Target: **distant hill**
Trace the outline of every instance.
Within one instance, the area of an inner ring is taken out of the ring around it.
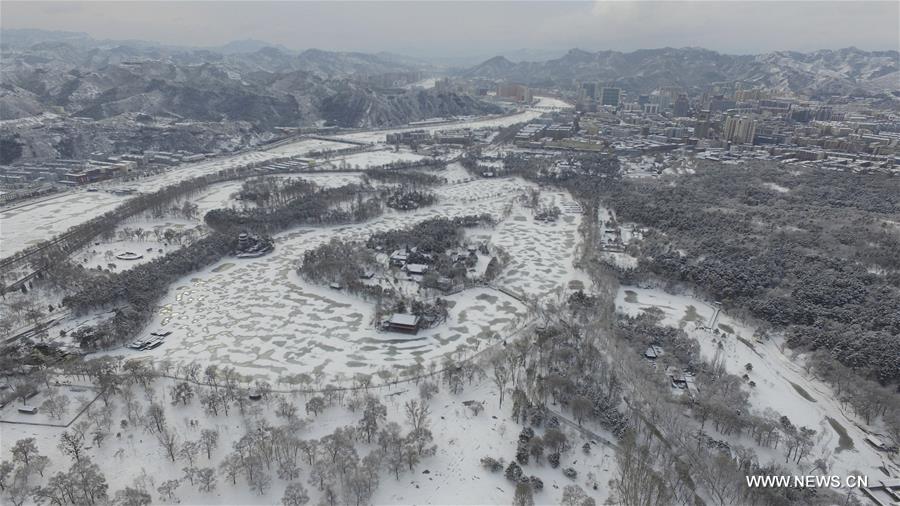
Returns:
[[[596,80],[637,91],[649,91],[661,86],[699,87],[713,82],[742,81],[800,95],[864,93],[877,93],[896,90],[900,81],[900,54],[896,51],[865,51],[854,48],[815,51],[810,53],[779,52],[756,55],[729,55],[698,48],[661,48],[630,52],[606,51],[590,52],[574,48],[559,58],[542,61],[526,61],[515,63],[506,58],[497,56],[458,73],[465,77],[515,81],[533,85],[570,87],[575,81]]]
[[[419,66],[394,55],[380,55],[312,49],[295,53],[254,40],[237,41],[215,49],[167,47],[140,42],[96,41],[84,34],[20,30],[3,33],[2,80],[0,84],[0,111],[3,119],[17,119],[49,112],[99,120],[132,114],[211,121],[246,121],[264,130],[279,126],[311,125],[321,120],[346,126],[374,126],[404,123],[441,114],[475,114],[499,111],[495,106],[457,93],[439,93],[435,91],[383,91],[367,84],[373,77],[406,73],[417,77]]]

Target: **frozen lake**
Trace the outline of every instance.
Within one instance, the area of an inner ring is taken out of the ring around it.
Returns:
[[[516,329],[528,315],[523,305],[514,298],[491,288],[475,288],[447,297],[451,305],[449,321],[433,329],[424,330],[415,336],[375,331],[373,324],[374,304],[336,290],[306,282],[295,273],[304,252],[332,239],[365,240],[375,232],[405,227],[423,219],[485,213],[501,216],[505,208],[511,208],[509,216],[494,229],[479,229],[472,234],[482,236],[511,255],[512,260],[495,284],[522,295],[543,295],[558,288],[580,283],[585,279],[572,265],[581,215],[564,214],[554,226],[533,221],[530,210],[512,204],[520,192],[532,185],[520,179],[484,179],[437,188],[438,205],[405,214],[391,212],[364,224],[319,228],[299,228],[277,236],[275,252],[259,259],[227,259],[174,285],[162,301],[146,332],[162,327],[174,332],[159,349],[143,352],[125,351],[127,357],[151,357],[181,363],[193,361],[232,366],[244,374],[275,379],[280,375],[321,370],[331,375],[349,375],[434,361],[462,346],[472,349],[486,345]],[[542,197],[549,203],[571,198],[555,192]]]

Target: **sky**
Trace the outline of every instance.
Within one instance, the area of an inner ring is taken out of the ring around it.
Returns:
[[[91,2],[7,1],[0,2],[0,28],[31,28],[85,32],[97,39],[138,39],[185,46],[218,46],[234,40],[256,39],[298,50],[314,47],[329,50],[373,52],[386,51],[421,57],[491,56],[526,49],[560,52],[575,47],[587,50],[629,50],[664,47],[702,47],[726,53],[747,54],[783,50],[807,51],[855,46],[866,50],[897,49],[900,42],[900,1],[801,1],[797,2],[720,0],[715,2],[671,1],[429,1],[299,2],[235,1],[153,2],[139,1]]]

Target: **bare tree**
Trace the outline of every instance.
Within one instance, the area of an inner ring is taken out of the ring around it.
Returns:
[[[146,417],[144,421],[146,428],[151,432],[155,431],[158,432],[163,432],[166,427],[166,419],[164,410],[162,406],[152,402],[145,412]]]
[[[195,462],[201,448],[200,443],[195,441],[185,441],[178,452],[178,456],[187,462],[190,467],[194,467]]]
[[[16,441],[11,450],[13,462],[21,462],[25,467],[29,467],[34,457],[38,455],[38,451],[35,438],[27,438]]]
[[[15,384],[13,390],[15,397],[21,400],[24,405],[30,396],[31,396],[39,392],[38,391],[36,384],[29,380],[24,380]]]
[[[181,482],[178,480],[167,480],[160,485],[157,489],[157,491],[160,495],[161,499],[170,502],[175,502],[176,499],[175,492],[180,485]]]
[[[84,452],[84,436],[76,432],[65,431],[61,434],[58,446],[61,452],[71,457],[76,462],[80,461]]]
[[[199,442],[202,448],[206,451],[208,459],[211,459],[211,452],[216,449],[218,445],[219,434],[217,430],[209,429],[202,429]]]
[[[425,403],[413,399],[405,403],[405,414],[412,431],[417,431],[429,428],[430,407]]]
[[[161,430],[156,433],[156,437],[165,450],[171,461],[174,463],[178,454],[178,434],[168,429],[167,427],[163,426]]]
[[[493,366],[493,371],[492,380],[497,387],[499,392],[499,402],[498,407],[502,408],[502,404],[506,387],[511,379],[511,375],[510,371],[504,363],[500,360],[495,360]]]
[[[306,490],[300,482],[291,482],[286,488],[281,501],[283,506],[303,506],[308,503],[310,499]]]
[[[513,503],[514,506],[534,506],[535,502],[534,501],[532,485],[528,482],[520,482],[516,485]]]
[[[51,418],[58,420],[62,419],[67,412],[70,401],[68,397],[64,395],[52,395],[41,404],[40,409],[50,414]]]
[[[216,480],[215,470],[211,468],[202,468],[197,471],[196,476],[199,486],[200,491],[205,492],[211,492],[215,488]]]
[[[671,498],[664,482],[653,469],[653,462],[647,447],[639,445],[633,436],[627,436],[622,442],[616,454],[616,459],[618,463],[618,470],[614,483],[614,489],[621,504],[625,506],[652,506],[668,504]]]

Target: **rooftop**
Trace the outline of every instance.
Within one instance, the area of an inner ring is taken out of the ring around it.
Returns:
[[[388,322],[390,325],[407,326],[416,326],[419,320],[418,316],[410,314],[394,313]]]

